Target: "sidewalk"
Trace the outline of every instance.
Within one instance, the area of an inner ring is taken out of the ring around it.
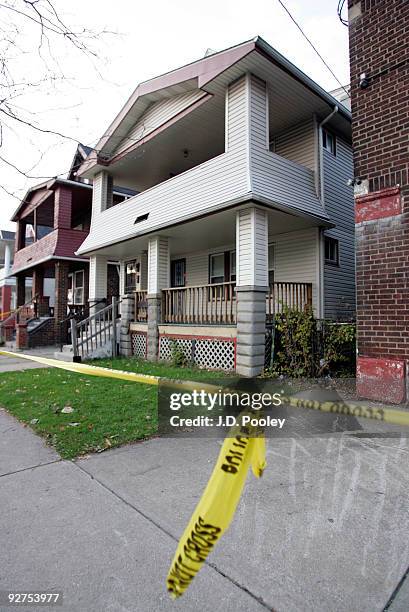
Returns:
[[[191,612],[227,612],[248,611],[307,612],[382,611],[393,593],[392,612],[408,610],[409,585],[402,579],[408,566],[409,498],[409,440],[403,435],[389,436],[399,428],[377,424],[376,430],[390,437],[356,438],[349,436],[269,440],[266,473],[259,482],[250,475],[234,522],[184,596],[174,603],[168,596],[165,584],[167,572],[179,538],[202,492],[220,447],[220,441],[158,438],[73,462],[60,461],[56,453],[43,445],[41,439],[0,410],[0,542],[0,589],[63,589],[64,605],[54,609],[74,612],[127,611],[149,612],[181,610]]]
[[[11,357],[0,355],[0,372],[19,371],[47,367],[47,366],[16,357]],[[54,345],[50,347],[44,347],[32,349],[25,349],[23,354],[30,355],[36,355],[48,358],[54,358],[54,354],[57,349]],[[0,347],[0,350],[4,349],[5,350],[18,353],[15,348],[6,346],[4,347]]]

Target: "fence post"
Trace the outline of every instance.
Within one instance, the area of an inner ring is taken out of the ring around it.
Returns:
[[[112,357],[116,357],[117,355],[117,326],[116,328],[117,322],[117,301],[116,297],[112,297]]]
[[[73,350],[73,362],[78,361],[78,352],[77,331],[77,327],[76,320],[72,317],[70,321],[71,335],[71,339]]]

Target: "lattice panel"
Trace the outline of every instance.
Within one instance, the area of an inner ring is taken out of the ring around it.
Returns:
[[[192,361],[192,339],[188,339],[174,338],[166,336],[160,336],[159,358],[162,360],[171,360],[172,356],[172,351],[171,349],[172,343],[176,342],[178,346],[182,348],[185,356],[188,361]]]
[[[194,353],[196,365],[214,369],[234,370],[235,366],[235,349],[233,341],[228,341],[201,339],[197,339],[195,343],[195,349]]]
[[[138,357],[146,358],[147,348],[147,335],[142,333],[132,333],[132,354]]]

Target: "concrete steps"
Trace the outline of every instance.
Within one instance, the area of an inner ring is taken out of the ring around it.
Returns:
[[[83,344],[84,350],[84,354],[80,353],[82,359],[93,359],[111,357],[112,355],[112,341],[107,336],[107,341],[95,347],[96,341],[94,337],[93,340],[94,348],[91,350],[91,340],[88,341],[89,349],[87,353],[86,345],[87,333],[83,332],[81,335],[80,340]],[[73,348],[71,344],[67,344],[62,347],[62,351],[57,351],[54,353],[54,357],[59,360],[72,362],[74,357],[73,352]],[[92,324],[92,334],[101,329],[101,325],[98,323]],[[117,322],[117,341],[119,344],[120,332],[120,319]],[[102,340],[104,340],[104,334],[102,331]]]

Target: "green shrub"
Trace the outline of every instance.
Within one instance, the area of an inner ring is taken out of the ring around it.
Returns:
[[[180,367],[185,367],[190,363],[186,356],[182,346],[181,346],[174,340],[170,341],[171,358],[171,362],[173,366]]]
[[[277,314],[274,321],[273,344],[273,357],[271,367],[266,370],[265,375],[275,377],[280,375],[288,377],[314,377],[326,375],[347,376],[355,376],[355,354],[356,336],[355,323],[338,323],[327,321],[320,321],[315,319],[312,310],[301,311],[285,308],[282,313]]]

